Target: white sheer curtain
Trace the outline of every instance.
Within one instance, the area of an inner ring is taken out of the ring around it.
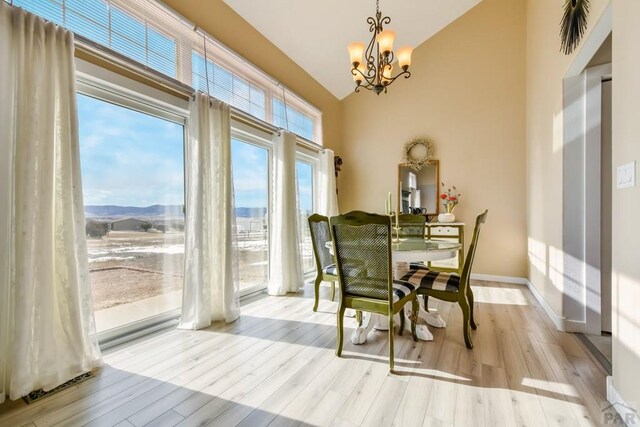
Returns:
[[[298,230],[298,214],[296,180],[296,135],[284,131],[279,135],[274,136],[273,153],[273,164],[272,207],[270,217],[270,229],[271,233],[269,259],[270,275],[267,292],[271,295],[284,295],[289,292],[298,292],[303,285],[303,280]]]
[[[329,149],[325,149],[320,153],[319,166],[318,193],[318,206],[316,210],[319,214],[331,217],[339,214],[338,206],[336,180],[334,160],[334,152]]]
[[[22,10],[0,2],[0,231],[0,403],[7,397],[16,399],[40,388],[48,390],[100,365],[102,361],[96,339],[89,278],[80,167],[75,84],[74,45],[73,34]]]
[[[212,321],[223,320],[231,322],[237,319],[240,314],[235,248],[233,192],[231,162],[230,110],[228,105],[198,92],[190,103],[189,123],[186,150],[186,191],[185,258],[185,272],[181,321],[179,327],[185,329],[201,329],[209,326]]]

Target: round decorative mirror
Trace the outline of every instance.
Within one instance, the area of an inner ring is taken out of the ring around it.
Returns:
[[[403,152],[403,162],[415,170],[419,170],[423,167],[432,163],[434,152],[434,148],[432,142],[424,138],[417,137],[405,144]]]

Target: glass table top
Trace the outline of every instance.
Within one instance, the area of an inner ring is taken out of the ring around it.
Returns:
[[[461,244],[457,242],[433,239],[422,239],[400,238],[402,239],[392,241],[392,249],[396,251],[423,251],[430,252],[449,251],[453,251],[461,249]]]

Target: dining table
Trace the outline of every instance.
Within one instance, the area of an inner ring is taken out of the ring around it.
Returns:
[[[391,253],[395,279],[400,279],[408,272],[411,263],[419,262],[438,261],[455,258],[458,252],[462,249],[462,245],[458,242],[435,239],[405,238],[394,238],[391,243]],[[356,327],[351,336],[352,344],[364,344],[377,331],[388,331],[388,323],[384,315],[375,314],[376,322],[371,330],[367,332],[372,317],[371,313],[364,312],[362,320],[362,324]],[[422,319],[429,325],[439,328],[446,327],[446,323],[436,311],[427,311],[422,300],[420,299],[418,318]],[[433,335],[425,325],[419,324],[416,328],[418,339],[425,341],[433,341]],[[409,312],[405,310],[406,321],[405,328],[410,329]],[[333,245],[331,241],[325,244],[333,255]]]

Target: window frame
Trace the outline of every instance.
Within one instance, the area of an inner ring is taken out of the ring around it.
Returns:
[[[267,183],[268,187],[267,196],[267,211],[271,219],[273,196],[272,195],[273,165],[273,146],[272,135],[268,133],[247,125],[233,119],[231,121],[231,138],[236,139],[242,142],[262,148],[267,150]],[[271,264],[268,263],[269,268],[267,281],[261,285],[256,285],[240,290],[238,295],[241,297],[260,292],[267,289],[269,279],[271,272]],[[271,246],[272,231],[270,225],[267,228],[267,243],[269,250]],[[234,209],[237,208],[234,199]]]
[[[183,150],[186,150],[189,117],[188,102],[179,98],[137,82],[82,60],[76,59],[76,93],[88,96],[145,114],[175,123],[183,125]],[[175,309],[96,334],[100,347],[104,349],[135,337],[143,330],[154,329],[163,324],[175,324],[181,313],[181,309]],[[186,176],[186,164],[182,169]]]

